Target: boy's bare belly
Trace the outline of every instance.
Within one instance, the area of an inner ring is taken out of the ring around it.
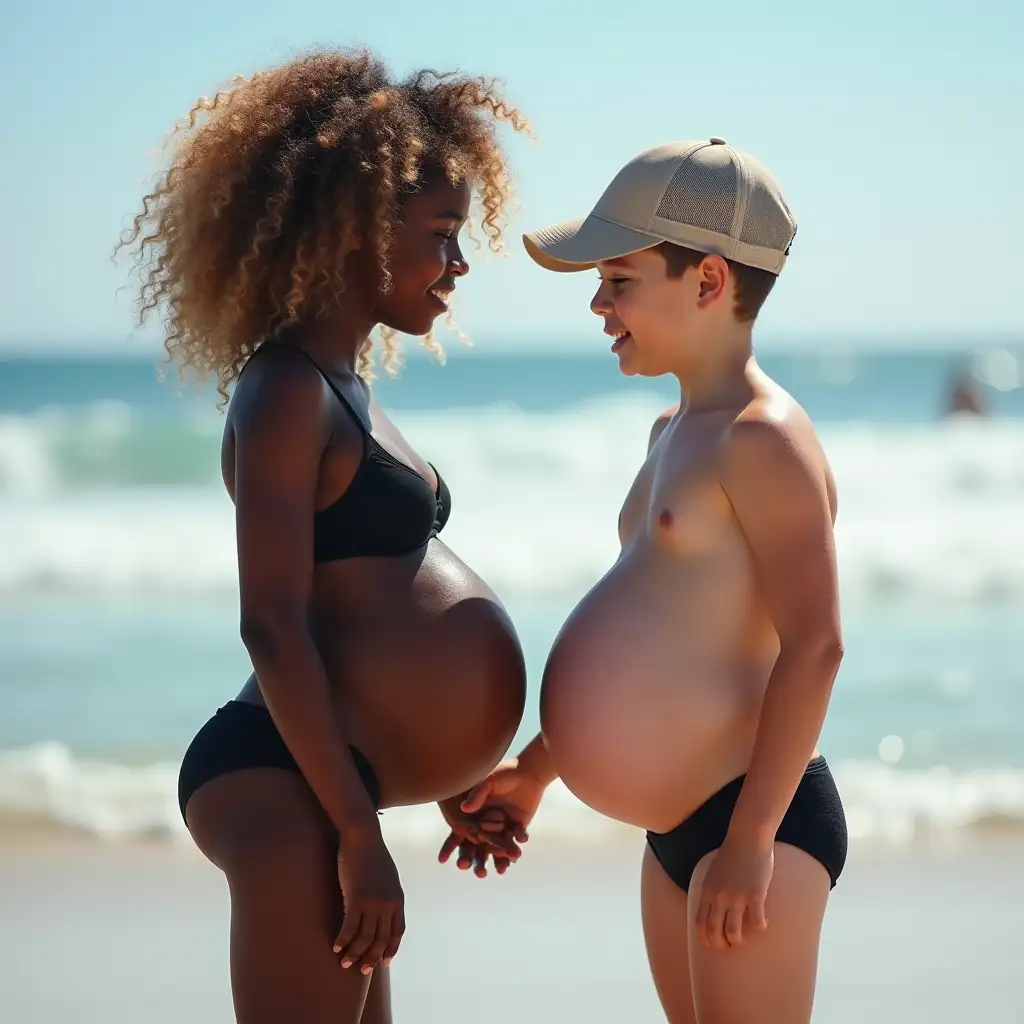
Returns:
[[[656,832],[670,831],[722,786],[747,771],[767,682],[778,654],[778,639],[757,592],[749,550],[711,463],[694,464],[686,455],[686,437],[662,438],[638,476],[624,505],[619,529],[624,548],[615,565],[580,602],[560,632],[546,665],[541,694],[541,722],[545,743],[562,780],[577,797],[602,814]]]

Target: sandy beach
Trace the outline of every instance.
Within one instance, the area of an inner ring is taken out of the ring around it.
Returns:
[[[161,843],[104,844],[94,840],[23,836],[0,842],[0,1019],[6,1024],[52,1024],[70,1019],[107,1024],[228,1023],[232,1018],[227,970],[227,893],[220,875],[188,847]],[[466,1011],[493,1024],[523,1021],[655,1022],[663,1020],[648,976],[638,919],[639,838],[587,847],[534,838],[526,858],[505,877],[479,880],[433,863],[433,847],[409,844],[395,851],[407,891],[409,933],[393,972],[396,1021],[441,1024]],[[1004,836],[961,844],[882,848],[857,844],[830,911],[823,947],[815,1021],[836,1024],[984,1020],[989,1024],[1017,1024],[1024,1019],[1024,998],[1018,978],[1024,923],[1013,907],[1024,894],[1024,838]]]

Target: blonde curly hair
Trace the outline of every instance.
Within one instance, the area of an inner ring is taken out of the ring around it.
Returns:
[[[482,226],[492,250],[501,251],[502,215],[512,191],[505,158],[496,136],[496,123],[507,122],[517,131],[530,132],[524,117],[505,102],[493,81],[424,70],[396,83],[383,63],[367,51],[318,50],[247,78],[241,76],[211,98],[200,99],[172,132],[173,159],[114,250],[133,249],[139,288],[136,322],[138,327],[163,306],[167,358],[201,378],[214,374],[222,401],[250,355],[265,341],[279,337],[286,328],[310,321],[333,307],[344,290],[346,258],[356,249],[370,247],[381,269],[385,290],[390,284],[387,260],[403,190],[415,184],[426,166],[442,168],[451,180],[473,182]],[[392,373],[399,363],[394,333],[383,329],[384,365]],[[360,353],[360,373],[372,377],[371,340]],[[440,354],[440,347],[429,334],[423,344]]]

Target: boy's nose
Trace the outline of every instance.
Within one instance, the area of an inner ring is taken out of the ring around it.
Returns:
[[[595,315],[602,316],[610,315],[613,311],[613,307],[606,294],[605,290],[603,286],[598,288],[591,300],[590,305],[591,310]]]

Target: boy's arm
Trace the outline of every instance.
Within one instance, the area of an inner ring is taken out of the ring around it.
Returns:
[[[729,834],[770,846],[817,743],[843,653],[832,515],[820,468],[811,465],[782,423],[753,420],[736,423],[726,455],[722,483],[752,552],[759,586],[780,642],[780,652],[767,686],[749,769],[731,819]]]
[[[538,733],[527,745],[517,758],[519,768],[534,777],[545,788],[557,779],[558,775],[550,756],[544,744],[542,735]]]

